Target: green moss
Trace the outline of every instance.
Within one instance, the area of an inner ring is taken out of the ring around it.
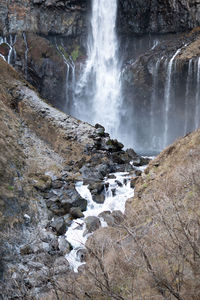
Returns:
[[[147,188],[148,184],[146,183],[145,182],[142,186],[142,190],[143,189]]]
[[[63,46],[59,45],[58,48],[59,50],[64,56],[67,60],[69,59],[69,55],[65,50]]]
[[[76,61],[79,57],[81,55],[80,51],[80,47],[78,46],[77,45],[73,51],[72,50],[71,56],[74,62],[76,62]]]
[[[14,187],[9,185],[7,188],[9,191],[13,191],[14,189]]]

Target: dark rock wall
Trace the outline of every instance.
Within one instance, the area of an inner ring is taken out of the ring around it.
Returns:
[[[46,1],[34,0],[22,0],[24,1],[14,0],[8,1],[2,0],[0,6],[0,30],[2,33],[4,35],[21,31],[36,32],[44,34],[61,34],[67,36],[84,34],[87,26],[86,25],[87,1],[82,0],[76,1],[56,1],[50,0]]]
[[[119,0],[119,8],[118,27],[120,32],[125,34],[130,33],[140,34],[147,33],[159,33],[180,32],[188,30],[200,25],[200,5],[199,1],[193,0],[165,0],[167,1],[159,0],[145,0],[145,4],[143,0]]]

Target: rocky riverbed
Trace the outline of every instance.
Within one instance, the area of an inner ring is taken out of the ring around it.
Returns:
[[[18,145],[5,155],[6,149],[1,151],[1,170],[3,175],[1,200],[2,206],[1,224],[2,230],[1,262],[2,266],[1,276],[6,282],[6,287],[2,293],[3,297],[14,295],[19,298],[30,295],[34,296],[51,289],[56,278],[69,271],[69,265],[64,256],[72,250],[72,246],[65,237],[65,233],[73,220],[83,216],[83,212],[87,209],[87,200],[76,191],[76,184],[81,181],[88,185],[94,199],[98,203],[103,203],[105,199],[104,188],[104,178],[113,172],[130,172],[134,182],[141,174],[136,166],[147,164],[149,160],[139,156],[131,149],[123,151],[123,145],[116,140],[112,140],[101,125],[92,126],[68,116],[45,103],[38,95],[36,91],[18,76],[14,70],[1,59],[1,110],[5,117],[1,121],[3,126],[8,127],[9,135],[5,131],[1,132],[2,138],[7,140],[9,146],[9,140]],[[11,163],[11,172],[3,174],[3,164]],[[12,166],[12,160],[17,160]]]

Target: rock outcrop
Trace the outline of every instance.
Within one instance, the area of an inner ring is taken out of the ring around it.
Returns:
[[[8,2],[7,0],[1,1],[0,20],[0,32],[4,35],[12,34],[19,32],[33,32],[47,35],[50,34],[61,34],[67,36],[77,36],[84,35],[85,32],[87,8],[87,1],[82,0],[62,1],[41,1],[29,0],[17,1],[13,0]]]
[[[160,33],[181,32],[189,30],[195,27],[199,26],[200,22],[200,5],[199,1],[191,0],[185,0],[173,1],[169,0],[165,1],[159,0],[149,0],[145,1],[145,6],[143,1],[139,0],[133,0],[135,1],[127,0],[119,0],[119,10],[118,25],[119,31],[125,34],[133,34],[156,33]]]

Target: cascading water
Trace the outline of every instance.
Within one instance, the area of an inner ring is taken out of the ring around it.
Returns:
[[[91,29],[91,33],[88,40],[88,59],[84,68],[83,73],[76,87],[76,96],[74,102],[73,110],[72,114],[79,118],[89,122],[93,124],[97,123],[101,123],[111,135],[116,137],[117,135],[120,119],[121,95],[120,72],[120,68],[118,60],[118,43],[115,30],[116,17],[117,13],[117,0],[93,0],[92,6]]]
[[[59,46],[55,37],[54,42],[56,47],[59,53],[62,55],[63,59],[64,62],[67,68],[66,75],[66,100],[64,108],[63,106],[63,111],[67,113],[69,113],[70,109],[70,102],[74,103],[74,94],[76,78],[75,71],[75,65],[72,58],[69,55],[68,59],[63,52],[63,48],[64,50],[65,48],[62,42],[61,43]]]
[[[193,61],[194,60],[190,59],[188,68],[187,81],[186,85],[185,102],[185,113],[184,130],[184,135],[186,135],[188,131],[189,119],[189,112],[188,114],[189,108],[189,104],[190,92],[190,88],[191,82],[193,71]]]
[[[158,105],[157,101],[156,101],[158,97],[157,98],[158,88],[158,80],[160,64],[161,64],[163,57],[160,59],[158,59],[158,60],[153,68],[153,82],[151,99],[150,110],[150,133],[152,141],[152,150],[157,150],[161,148],[161,143],[160,138],[156,131],[156,113],[155,115],[157,105]]]
[[[195,128],[196,130],[199,126],[200,109],[200,58],[199,56],[197,63],[197,85],[196,89],[195,106]]]
[[[164,102],[164,130],[163,143],[163,147],[166,147],[168,144],[169,118],[170,103],[172,88],[171,83],[172,85],[172,73],[174,61],[177,55],[180,53],[181,49],[178,49],[175,54],[171,58],[167,67],[167,76],[165,89]]]
[[[15,62],[16,58],[16,52],[14,46],[14,45],[16,41],[16,34],[14,37],[11,35],[10,34],[9,38],[5,37],[0,37],[0,44],[4,43],[8,45],[9,49],[9,51],[7,57],[4,57],[1,53],[0,55],[4,60],[8,62],[8,64],[13,64]]]
[[[84,217],[93,216],[99,217],[101,222],[101,226],[104,227],[108,224],[100,217],[100,213],[108,211],[112,212],[118,210],[122,211],[124,214],[126,200],[134,195],[134,191],[130,185],[130,176],[126,173],[115,173],[115,179],[109,179],[105,180],[105,184],[109,185],[106,191],[105,187],[105,202],[102,204],[98,204],[92,200],[92,196],[87,186],[81,182],[77,183],[76,188],[79,193],[82,197],[88,201],[87,209],[84,213]],[[78,271],[78,267],[83,264],[80,254],[85,247],[86,240],[92,233],[86,233],[86,227],[84,223],[84,219],[74,220],[72,224],[66,233],[66,238],[69,243],[73,246],[73,250],[66,256],[66,258],[70,264],[71,268],[76,272]],[[140,170],[145,167],[141,167]],[[115,191],[113,196],[113,190]],[[120,185],[118,184],[120,181]]]

